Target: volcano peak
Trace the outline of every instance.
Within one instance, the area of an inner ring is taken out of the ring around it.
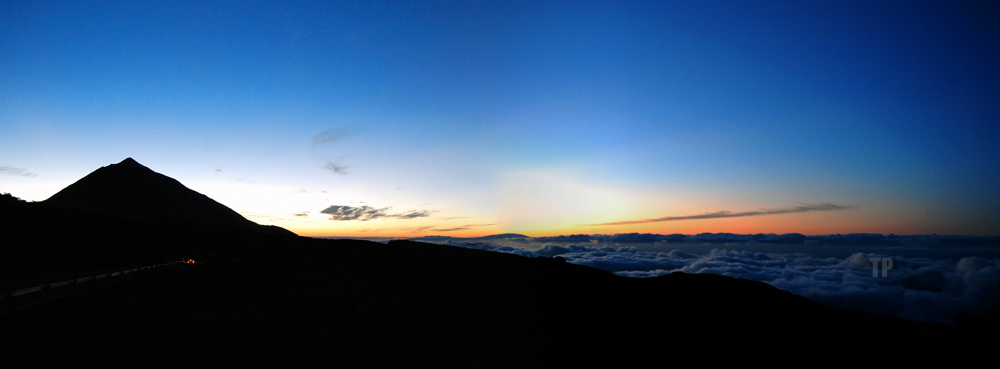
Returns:
[[[136,161],[133,158],[129,157],[116,164],[118,165],[127,166],[133,166],[146,167]]]
[[[146,167],[129,157],[118,163],[100,168],[91,173],[47,199],[44,203],[54,207],[92,212],[130,220],[165,218],[172,218],[211,224],[248,225],[255,224],[229,208],[202,194],[188,188],[175,179],[156,172]]]

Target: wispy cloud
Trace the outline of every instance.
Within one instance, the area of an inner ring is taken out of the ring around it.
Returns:
[[[0,166],[0,174],[5,175],[9,175],[29,177],[34,177],[38,175],[33,173],[28,172],[26,168],[20,168],[8,166]]]
[[[329,161],[321,167],[328,170],[333,173],[342,175],[347,174],[347,170],[350,166],[342,164],[341,159],[336,161]]]
[[[419,211],[413,210],[415,211],[409,211],[393,215],[391,217],[402,219],[409,219],[422,217],[426,217],[430,215],[430,211],[425,210]]]
[[[722,211],[702,214],[698,215],[678,216],[674,216],[651,219],[623,221],[595,224],[586,224],[589,226],[598,226],[621,225],[673,221],[707,219],[741,217],[768,215],[811,212],[816,211],[828,211],[850,209],[854,207],[838,205],[830,203],[821,203],[819,204],[807,204],[788,208],[743,212],[734,213],[729,211]]]
[[[327,145],[331,145],[353,134],[356,131],[350,127],[337,127],[335,128],[328,129],[314,135],[312,139],[312,146],[315,147]],[[350,166],[343,164],[343,157],[333,160],[327,159],[327,162],[321,167],[335,174],[347,174],[347,170]]]
[[[454,231],[465,230],[475,227],[479,227],[496,225],[498,223],[493,223],[489,224],[471,224],[463,225],[451,228],[434,228],[429,230],[439,232],[450,232]],[[427,227],[421,230],[425,230],[433,227]]]
[[[292,214],[296,217],[308,217],[309,213],[310,212],[301,212],[299,213],[294,213]]]
[[[312,141],[313,146],[332,144],[348,136],[352,135],[355,131],[354,129],[347,127],[338,127],[334,128],[328,129],[314,135]]]
[[[321,213],[330,215],[332,220],[345,221],[354,220],[365,221],[382,218],[406,219],[410,219],[429,216],[431,212],[427,210],[419,210],[406,211],[399,213],[390,213],[391,207],[377,208],[365,205],[356,207],[343,205],[333,205],[321,211]]]
[[[362,206],[356,207],[340,205],[333,205],[321,211],[321,213],[331,215],[331,220],[345,221],[354,220],[366,221],[368,220],[386,217],[389,208],[374,208],[370,206]]]

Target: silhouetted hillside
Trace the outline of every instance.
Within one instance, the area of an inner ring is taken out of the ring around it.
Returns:
[[[130,220],[173,218],[212,224],[237,225],[247,226],[255,224],[232,210],[200,193],[193,191],[174,179],[155,172],[137,162],[130,157],[119,163],[100,168],[60,191],[42,203],[58,208],[84,211],[117,217]]]

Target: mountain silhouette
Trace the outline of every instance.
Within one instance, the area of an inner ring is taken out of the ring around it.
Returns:
[[[202,223],[218,225],[253,226],[257,224],[245,218],[236,212],[204,195],[188,188],[176,180],[147,168],[130,157],[118,163],[106,166],[98,169],[43,201],[45,205],[64,209],[90,212],[130,220],[139,220],[173,218]]]
[[[42,202],[25,202],[8,195],[0,203],[0,231],[3,241],[0,245],[0,279],[111,268],[121,268],[186,258],[229,260],[242,253],[259,251],[263,244],[297,238],[294,233],[280,227],[254,223],[227,207],[165,175],[156,172],[128,158],[119,163],[99,168]]]

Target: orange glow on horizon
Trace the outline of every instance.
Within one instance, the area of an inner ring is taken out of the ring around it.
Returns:
[[[899,234],[921,234],[921,230],[928,226],[918,219],[907,222],[892,222],[867,214],[850,214],[829,212],[804,215],[794,214],[758,216],[732,218],[655,222],[607,226],[576,225],[565,227],[522,229],[508,229],[504,227],[456,232],[436,232],[429,230],[421,232],[401,231],[397,228],[393,229],[335,230],[316,228],[290,230],[301,236],[312,237],[389,238],[414,238],[426,236],[447,236],[455,238],[473,238],[506,233],[522,234],[531,237],[541,237],[578,234],[620,234],[629,233],[680,234],[690,235],[704,233],[765,234],[777,234],[798,233],[806,235],[818,235],[860,233]],[[949,232],[937,232],[944,235]]]
[[[693,209],[678,209],[664,214],[652,213],[631,215],[617,214],[613,219],[596,219],[592,217],[581,219],[568,219],[540,218],[533,221],[515,221],[511,222],[483,220],[467,222],[473,224],[495,223],[487,226],[471,226],[467,229],[452,230],[453,227],[461,227],[461,223],[445,225],[434,219],[428,219],[417,222],[338,222],[330,224],[313,223],[304,228],[299,224],[278,224],[301,236],[312,237],[389,238],[413,238],[427,236],[446,236],[456,238],[473,238],[506,233],[522,234],[531,237],[540,237],[579,234],[623,234],[627,233],[682,234],[690,235],[704,233],[765,234],[779,234],[796,233],[808,235],[867,233],[910,235],[917,234],[960,234],[959,230],[946,224],[935,224],[926,215],[926,210],[918,207],[890,206],[854,207],[840,210],[714,218],[632,223],[612,225],[592,225],[621,221],[655,219],[665,216],[707,214]],[[899,213],[906,213],[907,217],[891,216]],[[738,209],[733,212],[751,211]],[[720,206],[710,206],[714,208],[725,208]]]

